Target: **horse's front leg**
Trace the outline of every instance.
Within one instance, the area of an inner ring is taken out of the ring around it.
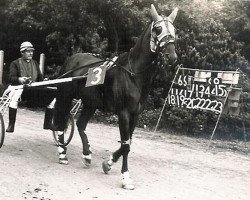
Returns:
[[[85,130],[88,122],[95,112],[96,108],[92,106],[88,105],[90,106],[84,106],[80,115],[77,121],[77,127],[81,138],[83,150],[82,153],[82,161],[85,166],[88,167],[91,165],[91,155],[92,153],[90,149],[90,146],[87,135],[86,136]]]
[[[128,169],[128,155],[130,151],[130,116],[129,112],[125,110],[125,111],[120,112],[118,116],[119,118],[119,125],[121,141],[121,145],[119,149],[113,153],[109,160],[103,162],[103,169],[105,173],[109,172],[113,164],[117,162],[120,157],[123,156],[122,167],[121,171],[122,175],[122,187],[125,189],[130,189],[130,190],[134,189],[134,185],[132,180],[130,177]]]
[[[134,113],[136,114],[132,114],[130,117],[130,123],[128,124],[130,124],[129,128],[130,136],[130,146],[132,143],[132,139],[133,133],[137,124],[139,113]]]

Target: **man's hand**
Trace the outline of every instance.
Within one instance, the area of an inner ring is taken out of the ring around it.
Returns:
[[[18,79],[21,84],[29,84],[31,81],[31,77],[19,77]]]

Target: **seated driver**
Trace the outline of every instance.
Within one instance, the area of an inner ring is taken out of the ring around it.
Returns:
[[[22,43],[20,47],[21,57],[11,62],[9,70],[9,83],[12,85],[28,84],[32,82],[42,81],[43,77],[39,67],[38,62],[32,59],[33,57],[34,49],[33,45],[30,42],[26,41]],[[14,132],[15,123],[18,104],[18,101],[21,96],[23,92],[23,89],[16,89],[14,90],[10,90],[11,101],[9,105],[9,124],[7,130],[6,128],[6,132]]]

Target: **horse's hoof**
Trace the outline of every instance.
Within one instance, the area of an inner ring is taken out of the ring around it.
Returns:
[[[105,174],[109,174],[108,173],[111,169],[111,165],[107,162],[109,161],[103,161],[102,166],[103,170]]]
[[[125,180],[127,181],[123,180],[122,183],[122,188],[128,190],[134,190],[135,188],[134,184],[133,183],[132,179],[128,179],[130,180]]]
[[[68,160],[65,156],[65,158],[59,158],[59,164],[68,165]]]
[[[125,189],[130,190],[134,190],[135,186],[134,187],[133,181],[130,177],[129,172],[125,172],[123,173],[122,184],[122,188]]]
[[[125,184],[127,185],[122,185],[122,188],[128,190],[134,190],[135,188],[136,187],[132,184]]]
[[[134,190],[135,186],[134,187],[133,180],[130,178],[124,178],[122,181],[122,188],[125,189],[130,190]]]
[[[82,155],[82,162],[86,167],[90,167],[91,165],[91,154],[87,155]]]

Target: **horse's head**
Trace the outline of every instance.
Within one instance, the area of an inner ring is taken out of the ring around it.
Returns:
[[[158,54],[158,58],[161,63],[165,65],[166,63],[173,64],[177,59],[177,55],[175,51],[175,29],[173,25],[173,23],[176,17],[178,11],[177,7],[168,17],[163,17],[158,14],[153,4],[152,3],[150,12],[153,20],[151,27],[151,32],[150,47],[152,52],[156,52]]]

